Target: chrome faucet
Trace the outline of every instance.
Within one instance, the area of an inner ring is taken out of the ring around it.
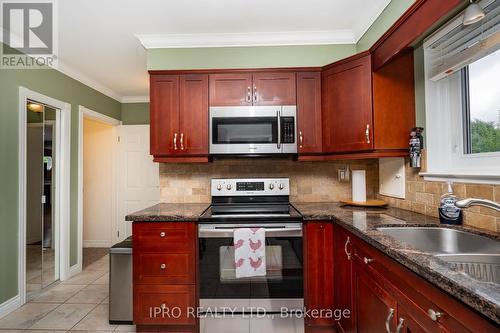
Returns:
[[[491,200],[474,198],[468,198],[456,202],[455,205],[460,208],[466,208],[472,206],[481,206],[496,210],[496,211],[500,211],[500,204]]]

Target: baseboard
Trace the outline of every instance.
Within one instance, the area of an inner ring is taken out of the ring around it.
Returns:
[[[98,240],[83,240],[83,248],[92,248],[96,247],[103,248],[108,248],[112,246],[114,244],[110,241]]]
[[[17,295],[12,298],[8,300],[1,304],[0,305],[0,318],[1,318],[7,315],[11,312],[17,309],[21,306],[21,302],[20,297],[21,296]]]

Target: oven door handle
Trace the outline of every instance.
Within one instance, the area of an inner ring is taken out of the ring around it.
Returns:
[[[278,133],[277,144],[277,148],[280,149],[281,149],[281,112],[279,109],[277,112],[277,127]]]
[[[232,238],[234,234],[234,228],[230,227],[224,228],[207,228],[199,227],[199,238]],[[302,227],[292,227],[290,228],[264,228],[266,237],[302,237]]]

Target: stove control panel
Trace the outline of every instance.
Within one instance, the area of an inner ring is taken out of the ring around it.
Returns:
[[[252,178],[250,179],[211,179],[211,196],[256,196],[260,195],[264,196],[277,195],[290,195],[289,178]]]

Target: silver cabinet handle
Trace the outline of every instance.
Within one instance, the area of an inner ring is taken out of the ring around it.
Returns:
[[[174,150],[177,150],[177,133],[174,133]]]
[[[248,86],[247,91],[246,101],[249,103],[251,103],[251,88],[252,87]]]
[[[365,264],[368,264],[374,261],[375,260],[370,258],[364,257],[363,261],[364,261]]]
[[[183,144],[184,140],[184,135],[182,132],[180,135],[180,142],[181,150],[184,150],[184,142]]]
[[[348,246],[350,243],[350,237],[348,236],[345,243],[344,248],[344,250],[348,260],[351,260],[351,253],[348,252]]]
[[[370,142],[370,125],[368,124],[367,123],[365,133],[366,139],[366,143],[369,144],[370,144],[371,140]]]
[[[394,333],[400,333],[404,325],[404,319],[402,318],[400,318],[398,324],[396,328],[396,332]]]
[[[299,144],[300,142],[299,147],[302,148],[303,148],[303,138],[302,131],[299,131]]]
[[[392,308],[390,308],[389,311],[388,315],[386,319],[385,328],[386,326],[386,332],[388,333],[392,333],[391,331],[390,324],[392,319],[394,315],[395,310]]]
[[[428,314],[432,321],[438,321],[439,318],[442,317],[443,314],[440,312],[436,311],[432,309],[429,309],[428,312]]]
[[[258,101],[257,88],[258,87],[254,86],[253,97],[254,104],[255,103]]]
[[[166,236],[166,233],[162,231],[161,233],[160,231],[160,237],[163,238]]]
[[[166,264],[162,263],[160,266],[161,271],[162,270],[165,270],[166,268]]]

